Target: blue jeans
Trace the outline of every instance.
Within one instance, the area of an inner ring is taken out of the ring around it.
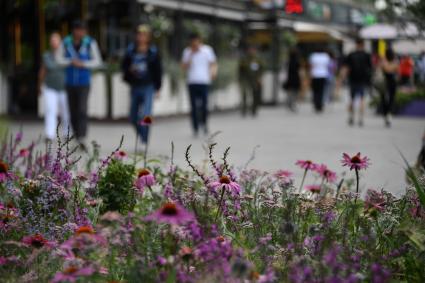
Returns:
[[[140,121],[141,122],[145,116],[151,115],[152,112],[153,98],[155,90],[153,85],[149,85],[145,86],[131,86],[131,99],[130,118],[131,122],[134,126],[143,143],[148,143],[149,127],[145,126],[140,125]]]
[[[205,132],[207,132],[207,127],[208,105],[208,91],[209,85],[205,84],[189,84],[188,86],[189,90],[191,107],[191,116],[193,129],[196,134],[198,131],[200,126],[204,127]]]

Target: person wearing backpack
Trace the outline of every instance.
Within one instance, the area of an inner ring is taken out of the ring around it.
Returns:
[[[96,40],[88,35],[86,25],[83,21],[78,20],[73,23],[72,30],[72,34],[65,37],[55,56],[58,64],[65,67],[65,83],[69,106],[73,133],[77,140],[82,150],[87,151],[85,140],[87,133],[88,113],[88,98],[91,80],[91,70],[100,66],[102,63],[100,52]]]
[[[159,92],[161,88],[162,80],[162,68],[160,56],[157,48],[151,42],[151,29],[146,25],[140,25],[137,29],[134,43],[130,44],[122,62],[122,66],[123,78],[130,86],[131,101],[130,114],[130,119],[137,133],[140,137],[143,144],[148,144],[149,126],[142,123],[143,118],[152,115],[152,110],[154,95],[159,96]]]
[[[364,123],[364,117],[365,105],[364,98],[367,87],[371,84],[372,68],[372,63],[371,56],[364,49],[364,43],[362,39],[356,39],[356,49],[347,56],[344,61],[342,71],[341,69],[340,81],[348,76],[349,87],[351,99],[349,105],[349,118],[348,123],[351,127],[354,123],[355,110],[354,107],[356,99],[360,99],[359,115],[358,122],[360,128]]]

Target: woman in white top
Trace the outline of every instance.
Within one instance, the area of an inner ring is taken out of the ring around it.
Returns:
[[[191,106],[191,113],[192,125],[195,137],[198,135],[199,126],[203,128],[206,135],[208,132],[207,122],[208,112],[208,92],[211,81],[215,78],[217,71],[216,57],[213,50],[210,46],[203,44],[199,35],[193,33],[190,37],[190,46],[184,49],[182,60],[182,66],[187,74],[187,82],[189,90]]]
[[[319,113],[323,111],[323,98],[326,84],[329,73],[329,68],[331,60],[327,52],[320,50],[319,51],[312,53],[309,59],[310,71],[311,79],[312,77],[311,85],[313,93],[313,103],[315,111]]]

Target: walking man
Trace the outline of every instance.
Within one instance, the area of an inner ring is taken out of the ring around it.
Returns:
[[[122,64],[122,70],[124,75],[124,79],[130,86],[131,99],[130,118],[131,121],[141,139],[142,143],[146,145],[148,142],[149,126],[140,124],[144,117],[152,115],[152,110],[154,95],[159,95],[162,81],[162,69],[161,62],[158,50],[155,46],[151,44],[151,33],[150,28],[146,25],[140,25],[137,30],[135,42],[129,46]]]
[[[208,93],[211,82],[217,75],[217,69],[216,56],[213,50],[210,46],[203,44],[200,35],[194,33],[190,35],[190,45],[184,49],[182,59],[182,66],[187,74],[187,82],[189,91],[191,107],[191,116],[193,130],[195,138],[198,134],[199,128],[203,126],[204,133],[207,134],[208,130],[207,120],[208,116]]]
[[[354,107],[356,99],[359,98],[360,100],[359,115],[358,122],[359,126],[363,126],[364,121],[364,117],[365,105],[364,99],[366,88],[370,85],[371,81],[372,71],[372,64],[371,57],[364,49],[364,43],[362,39],[356,39],[356,50],[350,53],[346,58],[342,68],[341,73],[340,79],[342,80],[348,75],[349,86],[351,98],[349,106],[349,118],[348,122],[351,127],[354,123],[354,119],[355,113]]]
[[[85,140],[87,133],[87,126],[88,118],[87,116],[88,100],[91,78],[91,69],[101,66],[101,58],[98,46],[95,40],[87,34],[86,24],[81,21],[74,21],[72,28],[72,35],[66,36],[57,53],[57,59],[58,63],[66,67],[65,72],[65,82],[71,118],[71,123],[74,135],[79,143],[82,150],[86,150]]]
[[[55,32],[50,35],[50,50],[44,53],[42,59],[43,63],[39,73],[39,85],[40,89],[38,93],[42,92],[44,103],[45,135],[46,141],[52,141],[56,136],[58,120],[58,116],[60,116],[62,125],[62,132],[64,136],[67,136],[69,128],[69,114],[68,103],[65,90],[65,74],[63,68],[57,64],[54,56],[58,49],[61,43],[61,37],[59,33]]]
[[[253,46],[249,46],[247,49],[246,55],[241,58],[239,65],[239,77],[241,90],[242,100],[242,116],[245,116],[248,106],[248,100],[250,100],[250,109],[253,116],[257,116],[257,109],[261,102],[261,96],[262,78],[264,66],[257,54],[257,49]]]

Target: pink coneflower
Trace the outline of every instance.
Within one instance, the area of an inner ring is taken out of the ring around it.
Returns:
[[[95,230],[91,226],[85,225],[86,226],[81,226],[76,229],[75,231],[75,235],[89,234],[95,234]]]
[[[232,194],[239,194],[240,190],[240,186],[238,183],[234,182],[230,179],[230,177],[224,175],[220,177],[218,181],[212,182],[210,185],[212,189],[216,191],[219,189],[230,192]]]
[[[40,234],[36,233],[38,234],[35,234],[30,236],[26,236],[22,239],[22,243],[23,243],[27,245],[38,249],[43,247],[46,246],[51,246],[52,244]]]
[[[361,156],[360,152],[355,155],[351,157],[346,153],[343,153],[343,158],[341,161],[344,167],[345,166],[350,167],[350,170],[354,170],[353,169],[357,170],[366,169],[370,164],[369,159],[367,156],[361,157]]]
[[[309,160],[298,160],[295,164],[301,168],[307,170],[314,170],[316,168],[317,164],[316,165],[313,161]]]
[[[86,202],[87,205],[91,207],[95,207],[99,204],[99,200],[95,199],[87,199]]]
[[[155,184],[155,178],[153,174],[147,169],[144,168],[138,171],[138,177],[135,183],[137,189],[141,191],[146,187],[149,187]]]
[[[167,223],[173,225],[181,225],[188,222],[195,221],[195,216],[181,206],[176,203],[172,202],[166,202],[161,208],[149,215],[144,218],[147,221],[154,221],[158,223]]]
[[[20,150],[19,153],[19,157],[23,157],[24,158],[29,156],[30,152],[28,149],[24,148]]]
[[[306,189],[311,192],[311,193],[316,194],[320,193],[321,190],[321,186],[319,185],[310,185],[306,186]]]
[[[343,158],[341,161],[344,167],[345,166],[350,167],[350,170],[355,170],[356,176],[356,189],[355,202],[356,204],[357,200],[359,192],[359,179],[360,181],[359,174],[359,170],[364,169],[366,169],[369,165],[369,159],[367,156],[361,157],[360,151],[359,153],[358,153],[352,157],[350,157],[347,153],[343,153]]]
[[[183,260],[188,260],[192,257],[193,253],[193,252],[192,248],[191,248],[187,246],[184,246],[180,249],[179,254]]]
[[[0,182],[2,182],[6,180],[7,175],[9,168],[8,164],[0,160]]]
[[[292,180],[293,173],[287,170],[279,170],[273,175],[280,181],[286,184],[293,182],[293,178]]]
[[[121,150],[117,151],[114,154],[114,158],[118,160],[122,160],[126,158],[127,157],[127,153],[125,151]]]
[[[325,164],[321,164],[316,167],[315,170],[323,179],[329,183],[333,183],[335,182],[337,178],[336,173],[328,168]]]
[[[316,164],[310,160],[298,160],[295,164],[304,169],[304,172],[303,176],[299,189],[298,188],[298,193],[302,193],[300,192],[302,191],[306,176],[307,176],[307,172],[310,170],[315,170],[315,169],[317,166],[317,164]]]
[[[148,115],[146,116],[140,121],[140,125],[143,126],[150,126],[153,122],[153,120],[151,116]]]
[[[62,282],[76,282],[80,277],[84,277],[89,276],[95,273],[94,269],[90,267],[80,268],[73,266],[69,266],[69,267],[65,269],[61,272],[56,273],[54,277],[51,282],[53,283]]]

